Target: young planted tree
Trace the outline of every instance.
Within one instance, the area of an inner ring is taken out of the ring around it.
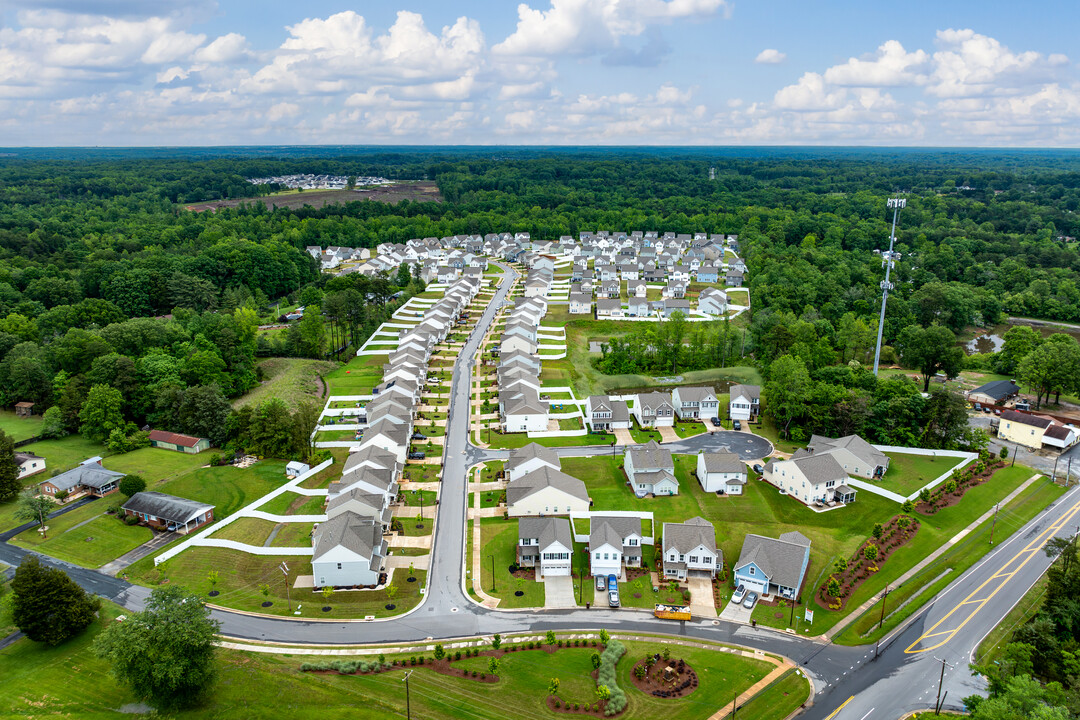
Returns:
[[[209,689],[215,677],[215,656],[219,623],[210,618],[210,611],[198,596],[186,594],[182,588],[170,585],[152,589],[145,611],[131,614],[123,623],[111,623],[94,642],[95,654],[111,661],[113,674],[138,697],[159,709],[169,711],[191,706],[200,700]]]
[[[877,558],[879,554],[879,550],[877,546],[873,543],[869,543],[863,550],[863,554],[867,561],[874,562]]]
[[[883,534],[883,525],[880,523],[875,523],[872,530],[872,536],[876,539],[880,540]]]
[[[826,585],[826,594],[833,598],[837,598],[840,596],[841,588],[839,581],[835,576],[830,576],[830,577]]]
[[[33,641],[56,645],[81,632],[93,622],[95,614],[100,607],[100,600],[88,594],[62,570],[42,565],[36,556],[27,555],[17,569],[13,581],[12,622]]]
[[[546,643],[550,645],[554,645],[556,641],[556,637],[554,631],[548,630],[545,635],[545,639]]]
[[[557,697],[560,685],[560,681],[558,677],[554,677],[549,680],[548,691],[549,695]]]
[[[502,642],[501,634],[495,633],[491,641],[491,645],[494,650],[499,650]]]
[[[501,663],[499,658],[493,656],[489,658],[488,667],[488,672],[493,675],[498,675],[500,669]]]

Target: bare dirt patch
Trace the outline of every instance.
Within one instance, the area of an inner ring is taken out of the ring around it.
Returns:
[[[286,208],[295,210],[305,207],[320,208],[329,205],[368,200],[376,202],[394,204],[404,200],[436,202],[444,201],[435,182],[419,181],[397,183],[393,185],[373,188],[359,188],[355,190],[309,190],[302,192],[255,198],[232,199],[188,204],[184,206],[186,210],[195,212],[212,211],[223,208],[234,208],[244,204],[252,205],[261,200],[270,208]]]

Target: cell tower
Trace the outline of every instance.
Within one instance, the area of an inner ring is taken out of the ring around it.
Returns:
[[[709,172],[709,180],[715,180],[716,174],[716,168],[714,167],[710,167]]]
[[[873,371],[876,377],[878,372],[887,299],[889,291],[894,287],[890,280],[890,272],[896,262],[900,260],[901,255],[893,250],[899,210],[906,206],[906,199],[896,198],[890,198],[886,206],[894,210],[890,240],[889,250],[881,254],[882,258],[882,265],[886,270],[885,278],[880,285],[882,289],[882,303],[875,352]]]

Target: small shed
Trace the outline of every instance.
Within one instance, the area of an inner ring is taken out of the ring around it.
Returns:
[[[290,477],[297,477],[309,471],[310,467],[309,465],[298,461],[291,461],[286,466],[286,475]]]
[[[30,417],[34,414],[33,411],[35,404],[31,402],[20,402],[15,405],[15,409],[17,417],[24,418]]]

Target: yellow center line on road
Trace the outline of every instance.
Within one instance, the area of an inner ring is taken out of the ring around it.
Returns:
[[[855,697],[851,696],[832,713],[825,720],[833,720],[842,709]]]
[[[1000,570],[981,584],[914,642],[904,650],[906,654],[914,654],[932,651],[944,645],[954,637],[1039,551],[1048,539],[1072,520],[1080,510],[1080,501],[1058,520],[1032,540],[1027,546],[1005,562]],[[965,605],[976,605],[972,610],[963,618],[955,628],[938,631],[936,630]],[[943,635],[947,636],[937,643],[924,647],[917,647],[927,639]],[[976,599],[989,584],[996,580],[1002,581],[983,598]]]

